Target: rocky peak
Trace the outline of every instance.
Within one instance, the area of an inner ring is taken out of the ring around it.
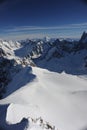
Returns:
[[[79,42],[83,43],[87,43],[87,33],[84,31]]]

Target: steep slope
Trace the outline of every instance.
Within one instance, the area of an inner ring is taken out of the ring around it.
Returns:
[[[83,43],[87,43],[87,33],[84,31],[81,37],[80,42]]]
[[[19,42],[15,42],[11,41],[0,40],[0,50],[1,48],[4,52],[6,57],[11,58],[13,58],[15,54],[14,55],[14,50],[15,50],[21,47],[21,44]]]
[[[60,74],[52,72],[38,68],[34,67],[33,69],[32,67],[32,74],[36,75],[36,78],[32,81],[30,83],[26,82],[26,84],[21,88],[17,91],[6,98],[0,101],[0,104],[10,104],[7,110],[7,113],[6,120],[10,123],[14,124],[20,122],[24,117],[27,118],[31,117],[31,118],[35,119],[40,117],[44,120],[48,122],[57,128],[61,130],[76,130],[83,129],[86,127],[87,115],[87,104],[86,100],[87,96],[87,81],[79,78],[75,76],[68,75],[64,73]],[[13,81],[9,84],[8,88],[11,89],[10,86],[18,87],[22,82],[22,85],[24,81],[20,78],[19,80]],[[22,77],[26,77],[26,75],[25,71],[22,73],[20,73],[21,78]]]

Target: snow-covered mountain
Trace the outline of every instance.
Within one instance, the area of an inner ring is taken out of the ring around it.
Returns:
[[[47,37],[43,39],[29,40],[29,39],[16,42],[10,41],[6,41],[0,40],[0,100],[0,130],[58,130],[87,130],[87,104],[86,100],[87,96],[86,91],[87,93],[87,34],[85,31],[79,41],[69,40],[51,39]]]

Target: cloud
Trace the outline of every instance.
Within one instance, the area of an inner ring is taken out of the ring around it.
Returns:
[[[58,37],[56,38],[61,37],[74,38],[78,37],[79,38],[81,36],[82,32],[87,30],[87,23],[80,23],[78,24],[71,24],[59,26],[55,26],[45,27],[41,26],[43,27],[39,26],[23,26],[11,27],[3,28],[5,29],[1,30],[1,34],[0,35],[3,39],[5,37],[7,39],[16,39],[20,40],[18,39],[34,38],[41,38],[47,36],[54,37]]]
[[[9,26],[6,30],[5,28],[4,31],[9,33],[16,32],[24,32],[28,31],[26,32],[31,31],[36,31],[47,30],[45,31],[50,30],[63,30],[76,29],[82,29],[80,28],[85,29],[87,29],[87,23],[81,23],[77,24],[71,24],[60,26],[52,26],[48,27],[34,26],[25,26],[11,27],[9,29]]]

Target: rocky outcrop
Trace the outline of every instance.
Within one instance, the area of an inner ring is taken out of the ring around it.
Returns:
[[[78,41],[81,43],[87,43],[87,33],[84,31],[82,35],[80,40]]]
[[[20,65],[17,64],[15,60],[10,60],[6,58],[2,57],[0,57],[0,100],[3,96],[3,95],[6,91],[6,87],[8,84],[12,79],[16,73],[20,71],[21,68]]]

